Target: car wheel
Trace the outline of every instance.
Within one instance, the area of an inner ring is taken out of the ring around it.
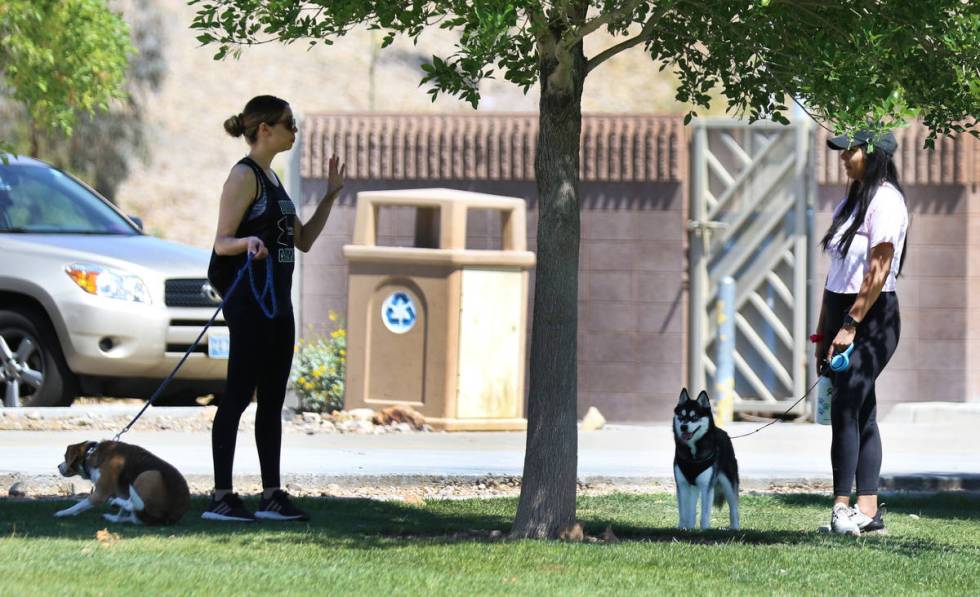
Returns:
[[[67,366],[56,338],[48,323],[31,312],[0,310],[0,398],[5,406],[68,406],[73,401],[76,393],[76,379]]]

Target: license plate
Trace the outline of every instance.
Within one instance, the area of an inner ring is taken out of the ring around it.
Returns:
[[[213,330],[209,333],[208,340],[208,357],[216,359],[227,359],[229,354],[229,336],[227,331],[221,330],[222,331]]]

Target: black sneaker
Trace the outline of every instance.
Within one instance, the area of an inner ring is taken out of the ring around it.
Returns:
[[[878,508],[874,517],[871,518],[859,527],[861,532],[862,533],[866,533],[879,531],[883,531],[885,527],[883,520],[884,504],[881,504]]]
[[[202,515],[202,519],[208,520],[225,521],[252,522],[256,522],[256,516],[246,508],[240,497],[234,493],[228,493],[219,500],[214,500],[213,494],[207,509]]]
[[[275,491],[269,499],[262,498],[259,508],[255,515],[259,519],[268,520],[291,521],[308,521],[310,518],[308,514],[294,505],[286,492],[280,489]]]

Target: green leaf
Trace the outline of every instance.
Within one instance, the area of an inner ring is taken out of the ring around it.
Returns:
[[[834,128],[856,130],[870,120],[889,128],[918,117],[936,134],[956,134],[977,128],[972,117],[980,113],[980,14],[975,3],[952,0],[878,0],[869,4],[840,0],[813,2],[773,1],[676,3],[661,0],[631,3],[605,1],[581,4],[590,7],[577,18],[606,20],[594,30],[614,39],[601,41],[605,48],[628,40],[652,20],[642,44],[658,69],[670,65],[677,78],[676,99],[692,107],[712,105],[720,95],[734,116],[787,123],[785,97],[794,97]],[[573,13],[563,4],[506,0],[391,2],[379,0],[215,0],[197,3],[192,26],[202,44],[220,44],[215,59],[238,55],[250,45],[271,38],[287,44],[302,38],[328,44],[360,27],[383,32],[381,48],[389,47],[397,34],[407,35],[415,44],[424,31],[442,28],[454,32],[457,40],[450,49],[421,66],[420,80],[433,99],[443,92],[477,107],[481,81],[502,72],[503,78],[527,92],[539,79],[539,41],[550,37],[554,44],[574,30],[561,21]],[[692,108],[684,117],[687,124],[696,116]],[[585,59],[596,59],[595,51]]]
[[[41,130],[58,129],[69,135],[77,114],[103,108],[113,99],[125,97],[124,85],[129,56],[134,53],[128,27],[121,17],[110,10],[102,0],[67,0],[51,1],[5,0],[0,7],[0,74],[13,99],[26,107],[33,123]]]

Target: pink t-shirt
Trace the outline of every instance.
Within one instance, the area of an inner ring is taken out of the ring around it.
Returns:
[[[869,266],[872,248],[883,243],[891,243],[895,249],[890,270],[883,287],[882,291],[894,291],[908,224],[908,213],[903,196],[895,187],[888,183],[884,183],[879,187],[871,201],[862,224],[858,229],[845,256],[840,256],[835,249],[844,233],[853,221],[853,214],[838,229],[827,250],[831,258],[830,267],[826,282],[826,289],[836,293],[858,293],[865,273]],[[846,198],[835,207],[834,214],[836,216],[846,203]]]

